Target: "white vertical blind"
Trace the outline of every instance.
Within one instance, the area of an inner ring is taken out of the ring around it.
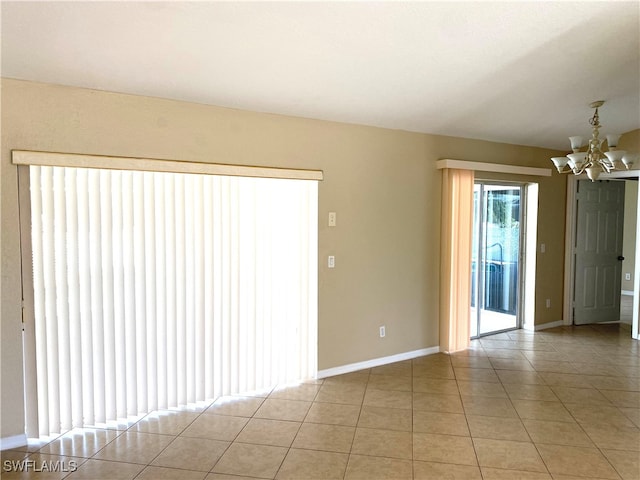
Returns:
[[[78,426],[99,424],[135,415],[316,376],[317,283],[317,181],[57,167],[30,166],[31,191],[38,425],[28,425],[28,434],[50,435]]]

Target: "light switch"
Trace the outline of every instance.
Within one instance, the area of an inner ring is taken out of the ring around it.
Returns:
[[[328,259],[328,268],[334,268],[335,266],[335,256],[329,256]]]
[[[331,227],[335,227],[336,225],[337,220],[337,216],[336,212],[329,212],[328,222],[328,226]]]

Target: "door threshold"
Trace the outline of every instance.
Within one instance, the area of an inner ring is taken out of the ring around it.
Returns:
[[[480,339],[484,337],[510,332],[514,331],[519,330],[522,328],[520,327],[513,327],[515,328],[510,328],[499,330],[489,332],[480,334],[474,337],[470,337],[471,340],[475,340]]]

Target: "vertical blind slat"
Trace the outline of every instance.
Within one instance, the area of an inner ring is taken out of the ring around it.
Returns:
[[[228,298],[230,314],[229,320],[230,338],[230,356],[229,360],[230,372],[230,388],[233,390],[239,390],[239,343],[240,339],[239,328],[239,295],[238,297],[239,283],[239,216],[238,179],[233,178],[230,184],[230,200],[228,205],[229,209],[228,217],[230,234],[229,239],[230,260],[229,269],[229,298]]]
[[[89,171],[88,178],[89,232],[89,248],[91,290],[90,294],[91,300],[90,310],[91,314],[92,338],[92,374],[94,391],[93,397],[94,423],[106,422],[104,395],[104,387],[105,383],[104,372],[103,336],[102,305],[101,237],[100,230],[99,171]]]
[[[83,382],[76,380],[82,378],[82,332],[80,312],[80,304],[79,257],[78,210],[76,170],[68,170],[64,171],[65,208],[67,217],[66,267],[67,271],[69,322],[69,369],[71,393],[72,415],[71,423],[73,427],[83,425],[82,409],[77,407],[83,403]]]
[[[185,260],[185,274],[186,278],[185,287],[185,301],[186,305],[185,326],[185,352],[186,360],[185,364],[186,386],[186,390],[185,394],[187,402],[194,402],[196,398],[195,393],[195,346],[194,342],[195,324],[195,261],[194,257],[195,253],[194,237],[194,212],[193,197],[192,193],[194,188],[193,181],[193,177],[189,176],[185,178],[184,198],[185,200],[185,247],[186,251]]]
[[[156,327],[157,323],[156,310],[156,279],[155,220],[156,216],[155,205],[154,174],[150,175],[143,174],[144,184],[144,208],[145,226],[144,230],[145,246],[145,295],[146,299],[145,348],[146,357],[145,361],[147,386],[147,409],[154,410],[158,408],[157,385],[156,378],[157,374],[156,363],[157,339]]]
[[[93,359],[92,349],[86,347],[93,344],[93,329],[91,311],[91,287],[90,234],[88,180],[88,171],[78,168],[76,177],[78,233],[78,263],[81,335],[81,339],[82,385],[83,392],[82,401],[83,410],[78,414],[84,424],[96,424],[94,404],[94,390]]]
[[[112,178],[109,171],[101,171],[99,182],[101,221],[100,230],[102,250],[102,260],[100,270],[102,277],[102,285],[103,313],[102,320],[103,334],[104,380],[105,419],[117,418],[116,395],[117,391],[116,387],[115,348],[114,289],[112,229],[113,219],[111,195]]]
[[[53,249],[55,255],[53,280],[55,284],[56,294],[54,299],[56,307],[55,312],[50,312],[56,316],[58,345],[57,349],[58,357],[58,364],[57,368],[59,385],[58,384],[59,400],[60,404],[68,404],[71,400],[70,358],[69,333],[69,309],[67,279],[66,236],[66,217],[64,179],[64,170],[60,168],[54,168],[53,183],[53,240],[54,244]],[[59,411],[59,420],[62,426],[71,424],[70,409],[64,409]]]
[[[185,235],[185,199],[184,176],[177,176],[175,189],[176,233],[176,346],[176,377],[177,401],[179,405],[183,405],[187,403],[187,385],[186,362],[187,349],[186,334],[186,267],[185,260],[186,256]]]
[[[112,220],[111,243],[113,276],[112,280],[113,298],[113,358],[115,397],[115,409],[117,418],[127,417],[126,359],[125,354],[126,349],[124,283],[125,267],[123,255],[124,243],[126,235],[124,231],[123,212],[122,172],[116,171],[111,174],[110,202],[112,206]]]
[[[204,249],[204,286],[205,298],[204,315],[205,319],[213,319],[214,311],[213,286],[214,288],[214,270],[213,272],[214,258],[213,201],[213,178],[209,176],[204,178],[203,195]],[[204,369],[205,387],[204,396],[207,398],[213,398],[215,390],[213,379],[213,349],[205,347],[204,352]],[[204,342],[205,346],[212,346],[214,341],[213,330],[213,321],[205,321],[204,328]]]
[[[53,206],[55,201],[53,187],[53,168],[49,168],[42,178],[43,199],[42,204],[42,225],[43,229],[42,240],[43,244],[42,249],[44,257],[52,260],[43,263],[43,279],[45,294],[44,330],[46,331],[46,351],[47,387],[50,404],[48,417],[49,421],[49,431],[60,429],[60,410],[54,407],[59,405],[60,395],[60,387],[58,349],[58,320],[56,316],[56,297],[55,266],[56,262],[55,255],[54,213]]]
[[[123,330],[125,375],[126,381],[126,415],[136,415],[138,411],[137,369],[136,364],[136,306],[135,301],[136,281],[134,228],[133,177],[133,172],[122,172],[122,217],[123,229],[122,233],[124,278],[123,282],[124,292]]]
[[[204,398],[205,389],[204,372],[204,354],[205,346],[204,342],[205,338],[204,333],[204,307],[205,303],[204,278],[204,257],[203,224],[204,221],[202,203],[203,180],[202,176],[195,176],[193,185],[194,231],[193,235],[195,256],[194,261],[195,289],[194,287],[195,300],[195,319],[194,323],[195,335],[194,342],[195,346],[194,350],[195,354],[194,363],[195,385],[195,398],[198,399]]]
[[[166,306],[167,284],[166,266],[165,219],[166,210],[165,199],[165,174],[157,173],[154,180],[155,190],[155,231],[154,235],[156,248],[155,269],[156,304],[155,308],[156,322],[156,339],[152,341],[156,348],[155,360],[156,372],[156,389],[158,402],[157,408],[165,409],[168,407],[167,400],[166,368],[167,360],[167,313]]]
[[[47,350],[45,311],[44,266],[42,212],[42,197],[41,168],[30,171],[30,186],[32,229],[31,233],[33,258],[34,305],[35,327],[35,334],[38,341],[36,345],[36,370],[38,398],[38,433],[43,436],[49,433],[49,420],[48,407],[50,403],[48,397]]]
[[[133,222],[135,287],[135,358],[135,366],[137,386],[136,391],[136,400],[137,412],[145,412],[148,408],[148,383],[146,358],[147,332],[146,267],[145,231],[146,219],[144,199],[146,198],[144,176],[142,172],[133,172],[133,190],[136,194],[133,210]]]
[[[213,342],[212,346],[213,360],[214,364],[212,369],[213,379],[213,388],[214,392],[219,392],[224,391],[222,379],[223,363],[224,356],[223,351],[223,335],[222,320],[223,312],[222,289],[222,262],[219,260],[222,255],[222,232],[223,230],[222,199],[221,177],[213,177],[212,181],[213,195],[213,212],[212,219],[214,235],[213,242],[213,258],[217,260],[212,264],[213,272],[213,281],[214,283],[212,292],[213,300]]]
[[[175,176],[165,175],[165,213],[166,217],[164,234],[166,239],[165,241],[166,289],[166,361],[165,365],[166,371],[166,380],[167,406],[177,405],[176,358],[176,324],[177,320],[176,313],[176,235],[175,226],[176,222],[175,205]]]

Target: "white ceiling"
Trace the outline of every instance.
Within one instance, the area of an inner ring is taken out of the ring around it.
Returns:
[[[601,99],[608,101],[600,111],[603,132],[626,132],[640,127],[640,2],[144,2],[11,2],[1,1],[2,76],[258,111],[568,150],[568,134],[589,134],[590,101]]]

